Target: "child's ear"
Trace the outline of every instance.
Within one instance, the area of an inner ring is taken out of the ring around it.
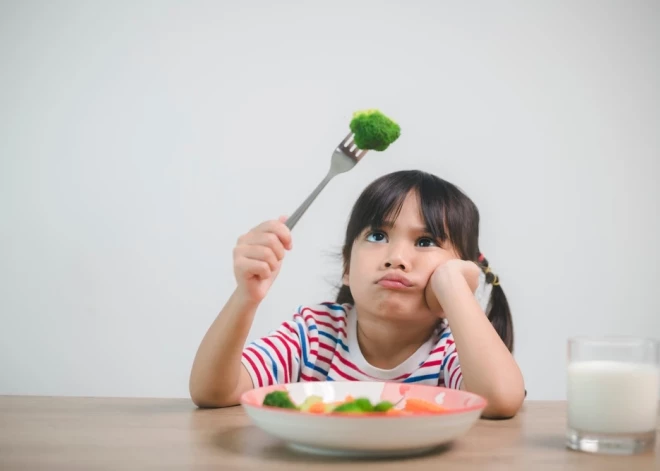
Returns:
[[[342,284],[348,286],[349,286],[349,276],[348,272],[345,272],[342,278]]]

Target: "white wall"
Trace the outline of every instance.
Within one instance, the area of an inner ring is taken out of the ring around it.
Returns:
[[[564,398],[565,339],[576,334],[622,333],[660,337],[659,283],[660,119],[660,11],[658,2],[440,2],[424,1],[242,2],[154,2],[16,1],[0,4],[0,394],[187,396],[188,371],[200,339],[233,288],[231,251],[237,236],[263,220],[292,212],[326,172],[333,147],[344,136],[353,110],[376,106],[400,122],[403,137],[385,153],[371,153],[359,166],[331,183],[294,230],[295,246],[250,335],[265,334],[301,303],[331,299],[341,266],[336,258],[350,207],[362,188],[381,174],[401,168],[425,168],[459,185],[477,202],[482,214],[482,247],[502,280],[513,307],[517,339],[516,352],[532,399]]]

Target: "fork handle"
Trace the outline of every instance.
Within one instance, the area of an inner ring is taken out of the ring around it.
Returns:
[[[286,219],[285,225],[291,230],[299,220],[319,194],[331,179],[335,176],[334,172],[330,171],[305,200],[287,220]]]

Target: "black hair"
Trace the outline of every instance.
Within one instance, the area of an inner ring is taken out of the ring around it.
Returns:
[[[442,244],[449,240],[461,259],[476,262],[486,274],[486,281],[493,284],[487,314],[489,320],[508,349],[512,352],[514,340],[512,317],[507,299],[497,277],[489,269],[488,262],[480,252],[478,244],[479,232],[479,212],[473,201],[454,185],[434,175],[418,170],[405,170],[391,173],[376,179],[361,193],[353,207],[346,230],[342,253],[344,274],[348,271],[353,243],[365,229],[382,227],[390,218],[396,219],[406,197],[409,193],[414,192],[418,197],[422,215],[428,230],[432,236]],[[339,289],[336,300],[337,303],[355,303],[348,285],[342,285]]]

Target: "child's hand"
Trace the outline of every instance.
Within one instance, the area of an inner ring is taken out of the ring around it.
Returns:
[[[263,300],[280,270],[281,262],[285,254],[285,250],[290,250],[292,246],[291,233],[284,223],[286,217],[282,217],[277,220],[264,222],[239,238],[233,252],[234,266],[234,272],[238,285],[237,290],[244,300],[253,303],[258,303]]]
[[[427,285],[425,292],[427,303],[431,311],[440,315],[443,313],[442,307],[443,301],[446,297],[451,295],[456,282],[466,282],[471,292],[474,293],[479,285],[479,280],[480,268],[474,262],[457,259],[452,259],[437,267],[431,277]]]

